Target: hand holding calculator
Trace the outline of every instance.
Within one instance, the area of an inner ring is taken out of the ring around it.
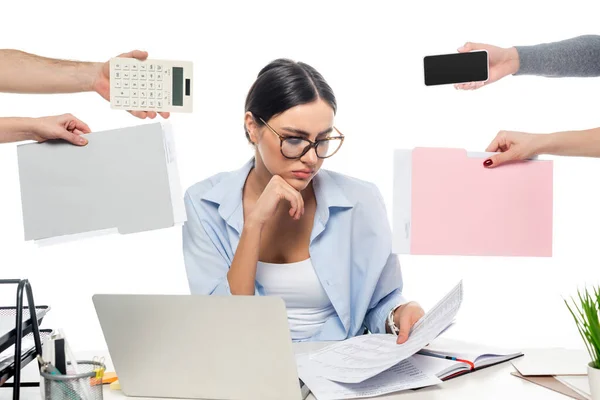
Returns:
[[[183,112],[188,113],[192,112],[192,92],[193,66],[192,62],[165,60],[140,60],[133,58],[116,57],[110,60],[110,98],[111,108],[130,111]]]

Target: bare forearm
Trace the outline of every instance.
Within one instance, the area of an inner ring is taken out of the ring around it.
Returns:
[[[101,63],[83,62],[53,59],[42,57],[16,50],[0,49],[0,92],[25,93],[65,93],[84,92],[93,90],[94,79],[102,65]]]
[[[35,120],[31,118],[19,118],[5,117],[0,119],[0,143],[5,143],[14,142],[32,139],[35,126]]]
[[[563,156],[599,157],[600,157],[600,127],[588,130],[559,132],[546,135],[540,135],[540,150],[538,154],[549,154]]]
[[[255,292],[255,287],[256,269],[259,258],[260,239],[262,228],[260,225],[255,225],[250,222],[245,224],[240,239],[236,252],[227,276],[229,283],[231,293],[235,295],[253,295]]]

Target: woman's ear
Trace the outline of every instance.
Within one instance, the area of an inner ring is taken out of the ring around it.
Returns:
[[[245,113],[245,124],[246,130],[249,136],[251,141],[254,145],[258,143],[258,125],[255,120],[253,114],[249,111]]]

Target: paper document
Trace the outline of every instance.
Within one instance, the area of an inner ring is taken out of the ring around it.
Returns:
[[[436,339],[420,352],[424,353],[445,355],[468,360],[474,363],[476,367],[482,366],[491,363],[506,359],[514,358],[523,354],[520,350],[507,348],[503,348],[474,343],[469,343],[441,337]]]
[[[557,348],[549,348],[545,349],[534,349],[526,351],[524,357],[512,361],[513,366],[524,376],[570,375],[587,375],[587,365],[589,362],[589,354],[584,350]]]
[[[4,370],[7,366],[11,365],[14,361],[15,349],[15,345],[13,344],[0,354],[0,371]],[[23,338],[21,342],[21,354],[25,353],[32,349],[35,345],[34,341],[33,336],[30,335]]]
[[[571,398],[577,400],[590,400],[589,396],[584,396],[579,393],[553,376],[524,376],[515,371],[516,372],[511,372],[511,375],[516,377],[527,381],[545,388],[565,396],[564,398]]]
[[[555,376],[555,379],[564,384],[582,396],[588,399],[591,399],[591,391],[589,383],[589,379],[587,375],[582,375],[580,376]]]
[[[165,152],[167,163],[167,173],[171,195],[171,201],[173,209],[174,225],[182,225],[186,222],[187,218],[183,196],[183,189],[181,185],[180,176],[177,161],[177,153],[175,145],[175,141],[172,124],[166,121],[162,123],[164,133],[164,138]]]
[[[463,290],[461,282],[414,325],[406,342],[400,345],[396,344],[397,336],[386,334],[374,334],[358,336],[326,347],[309,355],[310,367],[323,377],[337,382],[348,383],[358,383],[370,378],[382,372],[415,354],[432,341],[453,322],[462,302],[462,296]]]
[[[438,378],[442,379],[445,372],[450,370],[456,367],[457,361],[423,355],[419,353],[417,353],[410,358],[417,361],[421,364],[419,364],[424,371],[434,372]]]
[[[311,362],[307,354],[301,354],[296,356],[299,376],[305,383],[318,400],[327,400],[350,399],[366,397],[372,397],[394,392],[439,384],[443,382],[433,374],[424,372],[419,360],[412,358],[407,359],[378,375],[359,383],[340,383],[331,381],[317,375],[311,366]]]

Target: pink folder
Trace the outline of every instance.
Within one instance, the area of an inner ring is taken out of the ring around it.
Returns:
[[[425,255],[523,256],[552,257],[553,183],[553,161],[530,160],[502,165],[492,169],[484,168],[483,161],[491,154],[469,153],[462,149],[416,148],[411,151],[398,151],[395,157],[394,244],[395,252]]]

